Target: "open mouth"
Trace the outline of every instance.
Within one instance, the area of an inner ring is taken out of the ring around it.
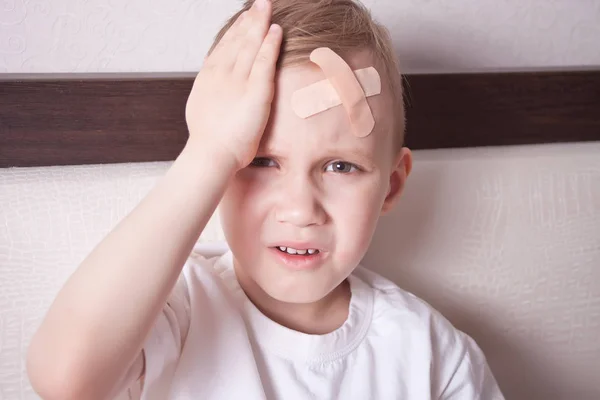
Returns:
[[[280,252],[290,254],[288,255],[308,256],[318,254],[321,252],[317,249],[295,249],[290,247],[280,246],[279,246],[274,247],[280,251]]]

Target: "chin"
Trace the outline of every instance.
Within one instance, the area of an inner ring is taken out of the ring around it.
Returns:
[[[274,282],[269,282],[272,283],[263,285],[257,282],[261,288],[263,292],[273,299],[280,302],[294,304],[307,304],[316,303],[322,300],[330,294],[339,285],[320,285],[316,282],[303,282],[298,282],[294,286],[286,285],[273,285]]]
[[[324,290],[320,291],[314,290],[305,290],[302,288],[295,288],[295,290],[291,290],[286,287],[261,287],[262,290],[270,297],[280,302],[295,304],[308,304],[315,303],[326,297],[329,292]]]

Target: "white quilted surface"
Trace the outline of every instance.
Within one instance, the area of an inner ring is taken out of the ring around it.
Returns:
[[[430,301],[481,344],[508,399],[599,399],[600,335],[600,143],[416,152],[415,170],[398,211],[383,219],[366,260],[369,266]],[[99,240],[142,198],[171,163],[148,163],[94,166],[0,169],[0,400],[36,399],[25,375],[24,351],[50,302],[66,278]],[[216,218],[202,237],[208,241],[222,238]]]

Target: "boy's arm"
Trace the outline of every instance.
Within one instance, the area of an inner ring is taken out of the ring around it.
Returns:
[[[93,251],[82,263],[61,290],[32,341],[28,356],[28,370],[32,384],[42,397],[81,398],[96,398],[95,394],[111,388],[127,370],[140,351],[143,342],[173,287],[194,244],[211,215],[224,191],[230,175],[235,172],[234,163],[229,159],[186,147],[160,182],[148,195]],[[214,172],[199,167],[202,161],[215,167]]]
[[[85,259],[60,291],[35,335],[28,351],[27,370],[34,389],[45,399],[103,399],[130,382],[121,382],[139,359],[142,344],[162,309],[194,244],[219,202],[232,175],[251,161],[255,154],[269,116],[274,89],[274,74],[281,41],[281,29],[276,27],[268,32],[271,8],[269,3],[263,0],[262,8],[255,6],[233,25],[206,61],[196,79],[186,107],[186,119],[190,133],[188,143],[166,174],[137,207],[110,232]]]

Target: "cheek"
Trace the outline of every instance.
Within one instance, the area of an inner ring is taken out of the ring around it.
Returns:
[[[329,205],[330,214],[335,223],[337,247],[339,257],[351,264],[360,261],[366,252],[374,232],[385,196],[384,189],[379,179],[371,179],[356,185],[347,186],[339,184],[332,188],[328,198],[332,199]]]
[[[266,208],[266,201],[268,197],[264,195],[264,182],[261,183],[254,175],[249,174],[242,170],[231,181],[224,195],[220,204],[220,215],[223,228],[227,237],[231,237],[241,235],[245,235],[246,231],[256,229],[256,224],[262,217]]]

